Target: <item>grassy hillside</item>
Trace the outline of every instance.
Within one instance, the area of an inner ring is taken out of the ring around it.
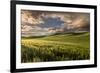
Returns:
[[[37,62],[52,61],[60,61],[75,60],[82,60],[89,59],[90,57],[90,50],[89,50],[90,48],[89,43],[90,45],[89,37],[90,37],[89,33],[66,33],[64,34],[57,34],[49,36],[41,37],[33,38],[35,37],[31,38],[33,37],[27,38],[22,38],[21,58],[22,60],[20,61],[25,62]]]

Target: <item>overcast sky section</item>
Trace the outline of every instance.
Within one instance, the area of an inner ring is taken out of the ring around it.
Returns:
[[[90,14],[88,13],[83,13],[67,12],[53,12],[41,11],[25,10],[21,10],[21,26],[22,36],[26,35],[29,36],[35,36],[48,35],[59,32],[64,33],[62,32],[77,31],[89,31],[90,29],[89,30],[90,26]]]

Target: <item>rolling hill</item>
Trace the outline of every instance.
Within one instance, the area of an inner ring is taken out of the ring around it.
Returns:
[[[81,33],[67,33],[57,34],[46,36],[41,36],[35,37],[37,36],[33,37],[35,36],[27,37],[22,37],[21,56],[21,62],[38,62],[53,61],[62,61],[77,60],[85,60],[90,58],[90,36],[89,32],[83,32]]]

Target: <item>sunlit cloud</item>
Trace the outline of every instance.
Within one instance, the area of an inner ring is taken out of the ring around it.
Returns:
[[[44,22],[39,18],[39,14],[35,15],[33,15],[37,13],[36,12],[34,13],[30,11],[26,11],[22,10],[21,17],[21,22],[24,26],[24,24],[36,25]]]
[[[38,11],[26,10],[22,10],[21,13],[21,18],[22,30],[22,34],[35,36],[42,35],[47,35],[59,32],[67,32],[73,30],[73,31],[78,30],[87,30],[85,31],[89,30],[90,24],[90,17],[89,13],[81,13],[67,12],[61,13],[63,12],[54,12]]]

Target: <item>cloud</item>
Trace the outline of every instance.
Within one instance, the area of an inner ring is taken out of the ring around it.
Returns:
[[[49,12],[47,13],[45,13],[41,15],[43,17],[47,19],[51,17],[52,18],[58,18],[64,22],[63,25],[64,25],[63,28],[64,28],[68,29],[66,28],[70,29],[71,27],[71,29],[76,28],[85,28],[83,27],[88,28],[90,24],[90,18],[88,13],[80,13],[68,12],[61,14],[63,13],[59,13],[51,12],[52,13]]]
[[[26,10],[22,10],[21,13],[21,21],[22,25],[28,24],[29,25],[36,25],[44,22],[39,18],[39,16],[41,13],[34,12]]]
[[[31,26],[25,25],[22,27],[22,32],[26,32],[31,30],[32,29],[33,29]]]
[[[43,28],[36,26],[33,27],[29,26],[28,27],[27,25],[23,27],[22,32],[22,36],[41,36],[39,35],[43,36],[41,35],[48,35],[52,33],[50,32],[49,32],[48,28]]]
[[[83,13],[67,12],[62,12],[64,13],[60,12],[54,12],[40,11],[24,10],[22,10],[21,13],[21,18],[22,30],[22,34],[29,35],[35,35],[33,36],[42,35],[47,35],[52,34],[58,32],[66,32],[71,30],[75,31],[76,30],[80,30],[78,29],[82,30],[86,30],[88,29],[89,31],[90,23],[90,17],[89,13]]]
[[[75,19],[74,18],[72,23],[73,27],[74,28],[89,28],[90,24],[90,18],[89,14],[78,14],[78,15]]]

